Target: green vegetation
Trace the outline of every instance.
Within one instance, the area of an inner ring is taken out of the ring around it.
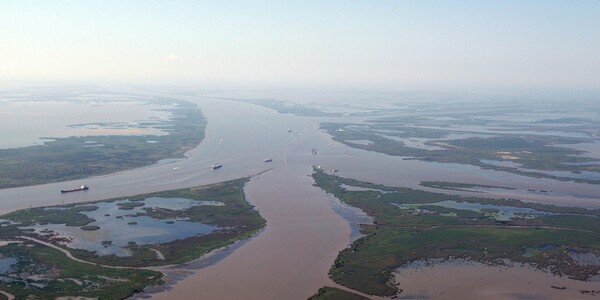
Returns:
[[[144,203],[139,201],[135,202],[133,202],[129,201],[131,202],[126,202],[117,204],[120,210],[133,210],[134,208],[144,206]]]
[[[420,183],[420,185],[426,187],[442,189],[450,190],[463,191],[471,191],[468,189],[479,188],[505,189],[508,190],[515,190],[515,188],[510,188],[498,186],[488,185],[475,184],[461,183],[450,182],[436,181],[424,181]]]
[[[317,293],[307,300],[364,300],[369,299],[362,296],[346,291],[337,288],[329,287],[324,287],[319,289]]]
[[[89,225],[85,226],[79,228],[86,231],[94,231],[100,229],[100,227],[98,226]]]
[[[136,215],[145,215],[158,219],[181,219],[215,225],[221,228],[209,234],[199,235],[160,244],[138,244],[133,240],[126,245],[133,255],[121,257],[115,255],[99,256],[94,252],[78,249],[71,249],[64,245],[69,240],[59,235],[40,235],[21,227],[43,224],[64,224],[68,226],[81,226],[80,230],[100,230],[98,226],[86,225],[94,221],[80,212],[97,210],[100,203],[123,200],[123,198],[97,201],[86,204],[75,204],[52,207],[26,209],[3,215],[4,221],[0,222],[0,239],[8,241],[17,241],[0,247],[0,260],[7,259],[8,270],[0,274],[0,289],[15,295],[17,299],[52,299],[71,296],[105,299],[122,299],[139,292],[148,286],[161,284],[162,273],[136,268],[157,265],[177,264],[187,262],[197,258],[212,250],[226,246],[236,241],[250,236],[264,226],[265,222],[245,199],[243,189],[248,177],[207,186],[154,193],[129,197],[129,201],[120,206],[120,209],[138,206],[147,198],[154,197],[167,198],[185,198],[197,201],[218,201],[224,205],[199,205],[177,210],[165,209],[142,208],[143,213],[136,211]],[[75,257],[90,263],[83,263],[69,258],[64,254],[53,248],[40,244],[48,242],[69,252]],[[111,247],[113,242],[109,240],[97,241],[104,247]],[[34,238],[40,241],[39,244],[21,237],[24,236]]]
[[[504,264],[506,260],[529,264],[559,275],[566,275],[575,279],[586,280],[600,272],[600,265],[580,265],[569,255],[570,251],[592,253],[600,258],[600,226],[599,211],[522,202],[517,200],[475,198],[441,194],[402,188],[389,188],[327,174],[316,169],[313,176],[318,186],[347,204],[360,208],[374,218],[374,224],[362,226],[361,231],[365,236],[340,253],[330,271],[330,276],[338,283],[369,294],[390,296],[398,292],[390,280],[395,269],[410,262],[420,260],[462,258],[494,265]],[[479,213],[467,210],[443,208],[434,204],[444,200],[526,208],[555,213],[551,215],[539,215],[532,218],[515,218],[509,221],[497,221],[483,212]],[[386,191],[386,193],[374,191],[346,191],[343,186],[347,185],[368,187]],[[542,248],[548,245],[555,245],[550,249],[526,254],[527,250]]]
[[[11,268],[2,274],[0,281],[0,290],[11,293],[18,299],[52,299],[71,296],[95,298],[100,299],[122,299],[141,291],[148,286],[161,284],[162,273],[156,271],[137,269],[119,269],[107,268],[73,261],[57,250],[26,241],[21,243],[12,243],[0,247],[0,256],[4,258],[15,258],[16,262]]]
[[[64,224],[68,226],[83,226],[81,230],[98,230],[97,226],[85,226],[95,220],[77,212],[81,211],[97,209],[94,203],[123,200],[123,198],[92,202],[87,205],[74,204],[55,207],[25,209],[2,216],[3,218],[14,222],[0,227],[0,237],[14,237],[20,235],[27,235],[46,240],[69,251],[77,258],[106,265],[141,267],[155,265],[177,264],[187,262],[197,258],[212,250],[226,246],[238,240],[251,236],[265,225],[265,221],[260,216],[246,200],[242,188],[249,178],[244,178],[207,186],[141,195],[127,198],[131,200],[123,204],[143,205],[142,200],[152,197],[169,198],[185,198],[200,201],[218,201],[225,205],[199,205],[180,210],[143,208],[144,213],[137,215],[145,215],[157,219],[184,219],[190,222],[198,222],[217,226],[221,228],[209,234],[174,240],[166,243],[141,245],[131,242],[128,246],[133,256],[122,256],[110,255],[100,256],[95,253],[86,250],[69,248],[59,243],[64,240],[60,237],[43,237],[18,227],[40,224]],[[103,241],[104,246],[110,245],[112,241]],[[157,257],[157,250],[162,255]]]
[[[80,206],[70,205],[72,206],[54,207],[40,207],[16,211],[4,216],[6,219],[13,220],[17,220],[21,225],[28,226],[36,224],[64,224],[67,226],[85,226],[95,221],[95,220],[79,212],[97,210],[99,208],[94,205],[88,205]]]
[[[386,119],[373,121],[374,125],[363,125],[332,123],[322,123],[321,128],[327,130],[334,140],[351,147],[388,154],[388,155],[409,157],[420,160],[443,163],[455,163],[472,165],[482,168],[508,172],[524,176],[600,184],[600,180],[591,177],[587,178],[580,175],[584,172],[600,172],[600,164],[595,164],[596,159],[580,156],[584,152],[568,148],[555,146],[561,144],[573,144],[589,142],[589,139],[530,134],[526,135],[518,135],[509,133],[501,134],[496,133],[489,137],[472,137],[448,140],[444,139],[450,132],[442,129],[416,128],[406,124],[413,120]],[[418,148],[409,146],[397,138],[404,139],[419,138],[428,140],[422,144],[429,148]],[[357,140],[367,140],[371,142],[367,144],[352,143]],[[550,173],[553,171],[562,171],[567,173]]]
[[[0,149],[0,188],[4,188],[62,181],[112,173],[153,164],[161,159],[182,157],[185,152],[195,147],[203,138],[206,121],[201,112],[195,105],[187,102],[171,99],[158,99],[166,104],[176,104],[174,108],[167,109],[173,116],[170,121],[157,127],[167,132],[169,135],[157,136],[105,136],[57,138],[47,142],[43,145],[12,149]],[[94,140],[102,147],[87,147],[86,141]],[[156,143],[147,143],[148,139],[152,139]]]
[[[215,201],[225,204],[221,206],[206,205],[202,206],[195,206],[182,211],[156,210],[145,209],[148,216],[159,219],[184,218],[189,218],[190,221],[216,225],[220,227],[244,227],[259,228],[264,225],[264,221],[246,200],[243,190],[244,185],[250,178],[243,178],[241,179],[219,183],[207,186],[141,195],[133,197],[129,197],[129,201],[138,201],[149,197],[172,198],[184,198],[202,201]]]

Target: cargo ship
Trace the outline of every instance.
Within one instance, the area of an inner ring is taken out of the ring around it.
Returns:
[[[89,189],[90,188],[86,185],[82,185],[82,186],[74,188],[64,189],[61,190],[61,193],[65,193],[79,191],[84,191]]]
[[[213,164],[211,167],[212,170],[215,170],[220,168],[223,166],[220,164]]]

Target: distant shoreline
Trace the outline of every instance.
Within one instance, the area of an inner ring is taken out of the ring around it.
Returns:
[[[77,179],[110,174],[151,165],[165,159],[174,158],[184,158],[186,152],[194,148],[203,140],[206,126],[206,120],[201,111],[196,105],[186,101],[170,99],[159,99],[163,102],[168,101],[173,103],[176,107],[165,109],[173,114],[171,120],[160,125],[168,134],[164,135],[108,135],[76,136],[52,139],[44,144],[13,149],[0,149],[0,189],[33,185]],[[109,134],[118,132],[123,133],[138,133],[145,128],[133,129],[106,129],[90,130],[90,133]],[[89,145],[90,140],[95,142]]]

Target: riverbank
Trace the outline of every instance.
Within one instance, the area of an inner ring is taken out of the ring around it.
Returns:
[[[246,193],[259,212],[268,221],[264,231],[215,264],[197,270],[164,292],[153,295],[153,299],[166,299],[194,297],[204,299],[306,299],[316,292],[318,288],[331,282],[327,275],[329,266],[339,251],[349,243],[350,229],[346,221],[333,211],[329,204],[330,198],[326,193],[312,186],[312,180],[309,176],[311,171],[310,167],[290,161],[287,167],[279,165],[272,170],[253,179],[246,187]]]
[[[206,121],[201,111],[196,105],[186,101],[170,99],[155,99],[165,106],[164,110],[171,115],[170,119],[163,121],[147,121],[138,128],[112,128],[113,124],[84,124],[80,126],[93,126],[94,130],[76,132],[77,136],[58,138],[49,138],[41,145],[9,149],[0,149],[0,189],[64,181],[114,173],[154,164],[163,159],[182,158],[186,152],[196,147],[203,140]],[[162,129],[165,133],[161,135],[151,135],[148,129],[152,126]],[[101,131],[102,126],[109,128]]]
[[[405,281],[394,281],[407,278],[405,268],[415,262],[423,261],[434,267],[439,263],[459,259],[493,268],[513,267],[515,263],[547,273],[547,278],[563,276],[571,281],[575,279],[588,289],[575,290],[580,294],[592,293],[593,280],[600,275],[600,245],[595,239],[600,229],[598,211],[527,203],[516,200],[496,200],[468,197],[462,197],[403,188],[393,188],[327,174],[318,168],[313,175],[318,186],[347,204],[358,207],[374,218],[374,224],[362,226],[361,232],[365,235],[340,253],[330,271],[331,278],[337,283],[368,294],[383,296],[416,297],[423,295],[439,296],[427,289],[418,293],[404,294]],[[537,282],[534,288],[542,290],[553,283],[547,280]],[[495,285],[494,280],[489,280],[487,288],[502,289],[502,285]],[[454,284],[459,284],[460,280],[448,279]],[[402,276],[395,276],[397,268]],[[520,281],[526,281],[528,277],[520,277]],[[439,291],[436,286],[431,291]]]
[[[264,221],[253,207],[246,200],[243,190],[248,178],[235,180],[201,187],[134,196],[124,199],[114,199],[70,205],[24,209],[2,216],[0,234],[5,240],[0,247],[0,264],[4,278],[0,283],[0,289],[15,293],[21,297],[29,295],[56,296],[104,296],[110,281],[118,282],[120,291],[114,295],[121,298],[141,292],[145,288],[162,283],[162,273],[147,267],[158,265],[174,265],[192,261],[215,249],[219,249],[252,235],[264,226]],[[153,274],[130,283],[132,288],[126,290],[123,283],[130,281],[121,277],[93,281],[92,276],[106,277],[106,272],[132,276],[138,273]],[[54,261],[67,259],[69,268],[61,271],[53,271],[48,275],[40,275],[50,269],[63,270]],[[70,268],[94,270],[97,274],[82,272],[73,272]],[[46,258],[42,254],[59,251],[52,259]],[[60,289],[61,283],[69,281],[68,288]],[[101,286],[101,291],[90,286]]]

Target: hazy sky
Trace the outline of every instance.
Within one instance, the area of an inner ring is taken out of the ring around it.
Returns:
[[[397,89],[411,88],[478,87],[600,89],[600,1],[482,1],[350,1],[149,1],[52,1],[2,0],[0,6],[0,81],[97,81],[110,82],[250,86],[374,88]]]

